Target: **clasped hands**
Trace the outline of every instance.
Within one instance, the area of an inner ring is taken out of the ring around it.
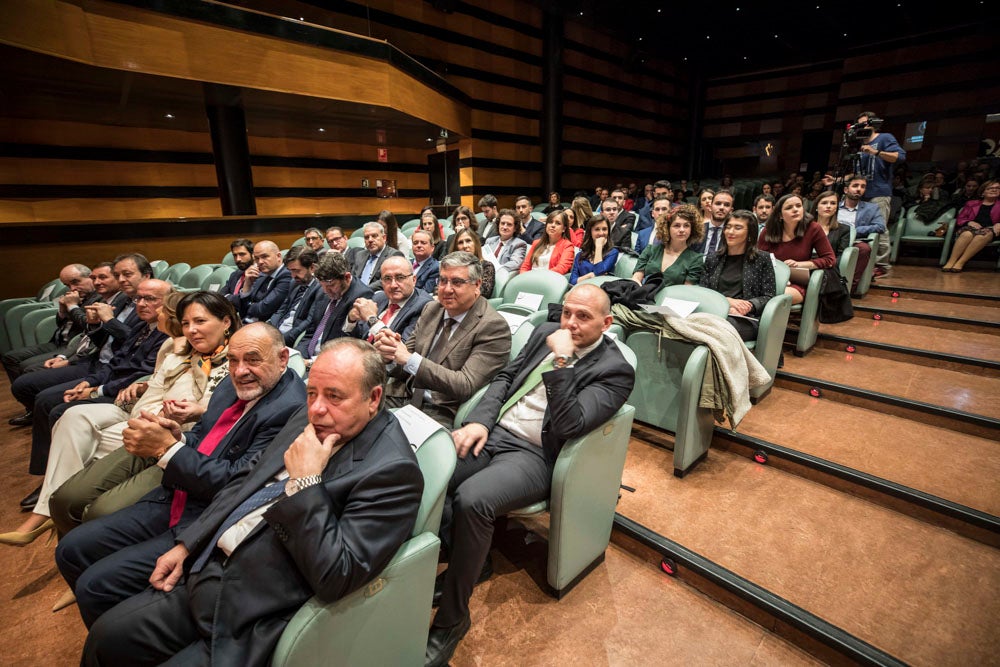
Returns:
[[[406,364],[410,357],[411,353],[402,339],[400,334],[386,327],[380,330],[376,335],[373,344],[386,364],[393,363],[401,366]]]
[[[357,298],[348,314],[348,319],[350,322],[365,321],[372,317],[377,316],[377,306],[374,301],[364,298]]]
[[[729,313],[733,315],[738,315],[747,316],[752,310],[753,304],[746,300],[729,298],[727,297],[730,307]]]
[[[122,434],[125,449],[133,455],[143,458],[153,457],[160,458],[168,449],[181,440],[181,433],[180,426],[176,421],[141,409],[139,416],[128,420],[128,425]]]
[[[89,399],[92,391],[97,388],[89,386],[88,381],[81,381],[80,383],[72,388],[65,391],[63,399],[65,403],[81,400]]]

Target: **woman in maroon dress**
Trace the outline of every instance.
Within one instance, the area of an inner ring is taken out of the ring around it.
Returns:
[[[784,292],[792,296],[793,304],[803,303],[805,295],[805,287],[808,283],[808,270],[832,268],[837,260],[825,233],[818,223],[809,220],[801,196],[789,194],[779,199],[765,224],[764,232],[758,244],[759,249],[773,254],[776,259],[783,262],[792,269],[792,279]]]

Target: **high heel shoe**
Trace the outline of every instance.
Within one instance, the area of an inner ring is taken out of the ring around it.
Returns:
[[[75,595],[73,590],[69,588],[67,589],[56,602],[52,608],[52,612],[55,613],[76,603]]]
[[[46,542],[47,545],[52,539],[55,533],[54,528],[54,523],[51,519],[47,519],[42,525],[32,531],[24,532],[20,532],[14,531],[6,533],[0,534],[0,544],[4,544],[14,546],[24,546],[31,543],[40,536],[47,532],[52,531]]]

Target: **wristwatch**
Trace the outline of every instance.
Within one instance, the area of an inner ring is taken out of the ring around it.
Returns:
[[[375,325],[379,320],[380,319],[376,316],[374,315],[367,318],[367,323],[370,327]]]
[[[570,362],[572,358],[572,355],[567,355],[557,355],[553,360],[553,367],[556,369],[561,369],[566,367]]]
[[[313,475],[300,478],[290,478],[290,483],[286,487],[286,495],[290,496],[306,488],[319,484],[322,480],[321,475]]]
[[[90,400],[91,399],[95,399],[99,398],[99,390],[97,389],[92,389],[89,395]]]

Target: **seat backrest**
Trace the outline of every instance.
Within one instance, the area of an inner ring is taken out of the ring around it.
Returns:
[[[305,244],[305,237],[303,236],[295,240],[291,245],[291,247],[293,247],[300,246]]]
[[[511,341],[510,360],[513,360],[521,350],[535,329],[535,325],[529,321],[524,321],[519,326],[512,336]]]
[[[41,301],[53,301],[59,297],[55,294],[62,286],[64,293],[66,290],[62,282],[57,278],[47,283],[41,287],[36,295],[36,300]]]
[[[790,279],[790,268],[785,264],[777,260],[772,260],[772,263],[774,270],[776,286],[776,294],[783,294],[786,287]]]
[[[475,214],[475,218],[479,224],[486,222],[486,217],[484,213],[480,212],[479,212]]]
[[[213,270],[210,276],[203,283],[205,289],[210,291],[219,292],[224,288],[231,275],[235,270],[235,267],[223,266]]]
[[[154,260],[150,262],[153,272],[154,278],[160,278],[163,274],[169,267],[169,263],[164,260]]]
[[[363,238],[364,232],[363,226],[354,230],[351,234],[349,238]]]
[[[442,428],[429,437],[417,450],[416,455],[424,480],[424,487],[413,532],[414,537],[426,531],[436,535],[439,531],[444,502],[448,484],[453,474],[457,461],[455,446],[450,433]]]
[[[666,297],[690,301],[697,301],[699,305],[694,312],[714,314],[725,318],[729,312],[729,303],[725,296],[718,292],[707,288],[695,285],[673,285],[664,288],[657,292],[655,302],[662,305],[662,299]]]
[[[365,246],[363,237],[356,237],[352,235],[352,237],[348,239],[347,246],[349,248],[360,248]]]
[[[286,347],[289,353],[289,358],[286,367],[296,373],[300,379],[305,379],[306,369],[304,360],[301,353],[293,347]]]
[[[502,304],[514,304],[520,294],[534,294],[542,297],[541,301],[534,310],[546,309],[549,303],[559,303],[570,286],[565,276],[546,269],[538,269],[519,274],[510,278],[504,287]]]
[[[179,284],[180,288],[199,290],[203,289],[203,287],[213,274],[214,270],[212,266],[206,264],[191,268],[180,280]]]
[[[400,228],[400,232],[409,239],[410,234],[419,226],[420,220],[416,219],[405,222]]]
[[[636,256],[620,253],[615,265],[614,272],[614,276],[624,279],[631,279],[632,275],[635,271],[638,259]]]
[[[179,262],[166,269],[159,278],[166,281],[170,282],[175,285],[180,285],[180,282],[189,271],[191,267],[187,262]]]
[[[227,253],[222,259],[221,264],[228,266],[236,267],[235,260],[231,253]]]
[[[535,211],[531,214],[534,219],[545,222],[546,216],[539,211]]]

